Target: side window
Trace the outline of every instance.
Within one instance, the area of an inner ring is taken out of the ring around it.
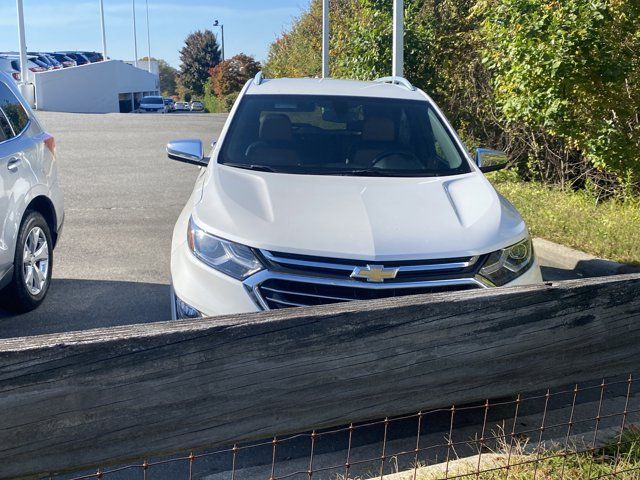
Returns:
[[[3,142],[13,137],[14,135],[10,125],[7,119],[1,110],[0,112],[0,142]]]
[[[25,128],[29,120],[28,115],[22,105],[13,93],[4,83],[0,82],[0,108],[11,125],[16,135],[20,134]]]

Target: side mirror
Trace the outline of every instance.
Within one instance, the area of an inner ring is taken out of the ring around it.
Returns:
[[[508,163],[508,157],[505,152],[484,148],[478,148],[476,151],[476,163],[482,172],[486,173],[502,169],[506,167]]]
[[[186,140],[178,140],[168,143],[166,149],[168,157],[174,160],[199,166],[207,166],[209,162],[209,158],[204,156],[202,141],[195,139],[188,139]]]

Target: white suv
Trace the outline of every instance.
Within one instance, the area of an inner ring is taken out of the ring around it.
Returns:
[[[146,96],[141,99],[139,110],[141,112],[146,112],[167,113],[168,109],[167,105],[165,103],[164,97],[160,96]]]
[[[44,130],[19,92],[12,78],[0,72],[0,282],[2,305],[18,312],[22,312],[34,309],[44,300],[50,285],[53,263],[53,249],[60,235],[64,217],[62,192],[59,187],[55,157],[55,139]]]
[[[166,148],[171,159],[203,166],[191,196],[179,218],[173,234],[171,258],[173,318],[188,318],[414,294],[536,283],[542,280],[526,225],[514,207],[496,192],[482,173],[504,167],[507,158],[501,152],[479,149],[474,162],[448,122],[429,96],[398,77],[369,82],[323,79],[263,79],[259,73],[242,91],[209,158],[204,157],[200,140],[183,140],[170,143]]]

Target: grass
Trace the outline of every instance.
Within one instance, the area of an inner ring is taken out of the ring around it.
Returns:
[[[559,455],[560,452],[542,452],[539,457],[535,453],[525,456],[519,455],[514,465],[509,469],[509,478],[516,480],[532,480],[536,479],[549,480],[583,480],[597,478],[606,478],[622,480],[638,480],[640,476],[640,429],[632,428],[625,431],[620,439],[620,445],[614,442],[595,453],[576,453],[568,452],[567,456]],[[504,471],[496,470],[491,472],[461,476],[459,480],[505,480]],[[542,458],[539,462],[533,462],[537,458]]]
[[[498,191],[518,209],[526,221],[532,235],[536,237],[541,237],[597,256],[624,263],[640,265],[640,200],[623,202],[612,200],[597,202],[592,195],[584,191],[568,191],[534,182],[522,182],[512,171],[500,171],[488,176]]]
[[[569,451],[564,455],[562,451],[544,450],[525,453],[526,445],[513,445],[511,455],[508,455],[509,445],[502,445],[499,453],[485,453],[480,458],[476,456],[452,461],[446,466],[442,464],[428,466],[418,465],[416,480],[440,480],[444,478],[454,478],[462,480],[582,480],[600,478],[623,480],[638,480],[640,476],[640,429],[632,427],[624,431],[618,447],[617,438],[610,444],[600,449],[595,453],[577,453]],[[413,480],[414,471],[410,470],[384,476],[386,480]],[[506,464],[511,465],[507,471]]]

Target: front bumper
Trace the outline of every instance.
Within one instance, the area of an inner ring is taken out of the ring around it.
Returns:
[[[209,267],[197,259],[191,252],[186,242],[174,249],[171,258],[172,287],[175,294],[183,301],[207,316],[213,316],[240,313],[256,312],[261,310],[242,283]]]
[[[238,281],[207,266],[193,256],[185,242],[173,250],[171,261],[172,283],[172,315],[176,319],[175,300],[174,295],[178,296],[181,300],[201,312],[205,316],[213,316],[229,314],[256,312],[264,310],[266,306],[259,295],[257,287],[262,281],[271,278],[278,278],[281,274],[264,270],[252,276],[244,282]],[[505,287],[537,284],[543,281],[538,261],[534,257],[534,261],[526,272],[515,280],[505,285]],[[473,278],[468,278],[468,284],[480,288],[484,288],[481,282]]]

